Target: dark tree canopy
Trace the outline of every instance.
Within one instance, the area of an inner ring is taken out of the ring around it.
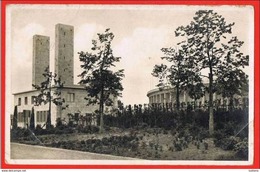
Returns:
[[[18,115],[17,104],[14,108],[14,112],[13,119],[12,128],[15,129],[18,127],[18,123],[17,125],[18,121]]]
[[[188,92],[189,96],[195,99],[198,99],[203,96],[204,92],[203,91],[203,86],[201,78],[200,78],[196,72],[197,70],[195,64],[191,59],[185,45],[182,45],[177,51],[175,48],[169,47],[171,48],[163,48],[161,49],[165,56],[161,57],[162,59],[167,61],[168,65],[163,64],[159,65],[155,65],[152,74],[155,77],[159,78],[159,83],[157,86],[160,88],[162,88],[169,85],[169,86],[173,86],[176,90],[176,107],[178,111],[180,107],[180,101],[179,99],[180,95],[183,91],[184,90]]]
[[[226,51],[223,56],[222,62],[221,64],[217,66],[216,81],[217,90],[217,94],[221,94],[224,97],[231,98],[235,95],[243,95],[243,93],[249,91],[247,90],[248,86],[248,75],[241,69],[249,65],[249,56],[245,56],[244,54],[240,52],[240,47],[245,43],[243,42],[238,40],[237,37],[232,37],[230,41],[226,44],[222,44],[223,49],[227,50]]]
[[[85,85],[87,93],[87,97],[85,98],[87,101],[87,105],[94,104],[99,104],[99,111],[101,115],[100,126],[102,133],[103,117],[104,105],[111,106],[113,103],[113,98],[120,96],[123,89],[121,82],[123,77],[124,77],[123,70],[118,70],[116,71],[115,67],[116,67],[115,63],[120,61],[121,57],[116,57],[113,55],[113,51],[111,47],[111,44],[114,38],[114,34],[109,30],[111,29],[106,29],[104,33],[101,34],[97,34],[98,36],[97,40],[92,40],[93,47],[91,52],[82,52],[84,51],[79,52],[79,58],[82,63],[81,67],[83,71],[79,76],[82,80],[78,83]]]
[[[237,94],[242,87],[247,81],[247,77],[242,68],[248,66],[249,56],[242,53],[239,48],[243,45],[243,42],[238,40],[237,36],[231,37],[233,27],[235,23],[228,23],[222,15],[220,15],[212,10],[200,10],[195,13],[195,15],[189,25],[178,27],[175,32],[175,36],[177,37],[181,36],[185,38],[181,43],[186,52],[187,52],[191,62],[196,68],[195,73],[199,74],[200,77],[206,77],[209,84],[204,84],[205,89],[209,94],[209,131],[212,136],[214,131],[213,108],[213,93],[220,89],[221,94],[227,96],[224,90],[228,89],[232,95]],[[207,71],[209,75],[202,75],[203,71]],[[234,90],[230,90],[232,86]]]
[[[32,130],[36,129],[35,128],[35,118],[34,107],[32,107],[32,109],[30,117],[30,123],[29,128]]]

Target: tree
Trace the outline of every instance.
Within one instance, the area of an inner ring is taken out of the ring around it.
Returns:
[[[117,101],[118,109],[118,114],[119,116],[122,115],[122,114],[124,110],[124,105],[122,101],[120,100]]]
[[[161,49],[165,56],[161,57],[164,60],[168,60],[166,61],[170,64],[168,66],[164,64],[159,65],[155,65],[153,70],[152,75],[159,78],[159,83],[157,86],[162,89],[169,84],[175,88],[176,88],[176,107],[177,111],[179,111],[180,105],[180,98],[181,90],[187,90],[189,95],[193,98],[196,99],[202,97],[201,92],[201,80],[200,78],[195,71],[196,67],[189,57],[189,54],[185,45],[181,45],[181,47],[179,50],[175,50],[175,49],[171,47],[169,48],[163,48]]]
[[[100,34],[97,34],[98,36],[97,40],[92,40],[92,52],[82,52],[84,51],[79,52],[79,58],[82,63],[81,67],[83,71],[79,76],[81,79],[79,83],[84,84],[87,92],[87,97],[84,98],[87,100],[87,105],[99,104],[100,122],[100,132],[103,132],[103,127],[104,123],[103,121],[104,105],[111,106],[113,105],[112,97],[116,97],[121,96],[121,92],[123,89],[121,82],[124,76],[123,72],[124,70],[120,70],[116,71],[115,67],[115,63],[120,61],[121,57],[115,57],[112,50],[111,45],[114,35],[110,30],[111,29],[106,29],[104,33]]]
[[[216,81],[217,90],[217,94],[221,94],[224,97],[229,98],[230,102],[231,108],[233,107],[233,101],[234,95],[243,95],[243,93],[248,91],[248,75],[247,75],[242,71],[241,67],[247,66],[249,62],[249,60],[248,56],[244,56],[240,51],[240,47],[242,46],[244,42],[238,40],[237,37],[232,37],[232,38],[228,43],[227,45],[223,44],[223,47],[227,50],[221,65],[218,66],[217,78]]]
[[[239,68],[248,65],[248,61],[249,57],[245,56],[238,52],[230,46],[225,46],[224,43],[229,35],[232,34],[232,28],[235,23],[227,23],[224,17],[218,14],[212,10],[200,10],[195,13],[194,19],[189,25],[185,26],[181,26],[176,29],[175,33],[176,37],[181,36],[185,36],[186,40],[185,41],[190,53],[190,56],[194,58],[194,62],[199,68],[198,74],[199,72],[200,76],[208,78],[209,85],[205,87],[209,94],[209,132],[211,136],[214,132],[213,106],[213,93],[217,91],[215,85],[219,70],[223,64],[223,59],[230,53],[229,59],[234,59],[236,58],[238,62],[233,64],[235,66]],[[201,74],[201,72],[207,70],[209,74],[205,76]],[[233,57],[234,53],[238,53],[238,56],[234,56]],[[232,37],[230,41],[232,41]]]
[[[39,94],[35,97],[34,101],[34,105],[37,106],[39,106],[43,104],[49,104],[49,112],[47,116],[46,127],[48,130],[51,126],[51,103],[53,103],[57,106],[64,108],[68,107],[68,105],[67,105],[64,107],[61,106],[65,103],[65,99],[63,98],[61,98],[61,90],[63,87],[63,83],[62,83],[60,78],[57,78],[57,74],[49,71],[49,67],[47,67],[44,72],[43,75],[45,79],[44,80],[40,85],[36,85],[34,84],[32,85],[35,89],[39,91]]]
[[[160,58],[167,60],[169,63],[170,61],[170,66],[168,66],[164,64],[159,65],[155,65],[153,70],[152,75],[159,78],[159,83],[157,86],[161,89],[170,84],[176,88],[176,105],[177,111],[179,111],[180,105],[179,97],[180,93],[180,89],[183,87],[184,75],[183,75],[185,68],[182,66],[186,65],[182,62],[184,62],[184,58],[183,54],[180,53],[180,51],[178,52],[173,48],[162,48],[161,50],[166,56]]]
[[[14,108],[13,122],[12,126],[13,125],[12,129],[13,128],[14,129],[17,129],[18,115],[17,106],[17,104]]]
[[[34,107],[32,107],[32,110],[30,118],[30,124],[29,128],[32,130],[36,129],[35,128],[35,120]]]

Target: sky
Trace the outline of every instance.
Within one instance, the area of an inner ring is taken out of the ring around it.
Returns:
[[[252,33],[253,29],[253,8],[246,6],[195,6],[155,5],[151,6],[146,5],[140,6],[127,5],[123,6],[119,5],[114,6],[108,5],[26,5],[10,5],[7,9],[7,65],[7,74],[11,79],[7,81],[7,90],[9,97],[14,93],[30,90],[32,82],[32,37],[36,34],[45,35],[50,37],[50,52],[51,70],[53,70],[55,41],[55,25],[58,23],[66,24],[74,26],[74,82],[76,85],[79,81],[77,75],[81,72],[78,52],[83,51],[90,51],[92,46],[91,41],[96,38],[97,33],[103,33],[107,27],[114,33],[115,37],[112,43],[113,54],[122,58],[120,63],[117,63],[117,69],[125,69],[125,76],[122,82],[124,88],[122,98],[120,98],[124,104],[139,104],[148,103],[147,92],[152,89],[156,88],[157,79],[152,77],[151,73],[155,64],[162,64],[160,57],[164,56],[160,48],[169,47],[175,47],[180,38],[175,38],[174,32],[177,27],[183,25],[188,25],[192,20],[195,13],[198,9],[213,9],[224,17],[228,23],[236,22],[233,28],[233,35],[237,35],[240,40],[245,41],[242,52],[253,57],[253,37]]]

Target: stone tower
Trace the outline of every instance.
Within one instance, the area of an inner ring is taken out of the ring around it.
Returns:
[[[38,35],[34,35],[33,38],[33,51],[32,76],[32,84],[39,85],[44,81],[44,79],[43,75],[42,75],[47,67],[49,67],[50,55],[50,38],[47,36]]]
[[[55,72],[64,84],[65,85],[73,85],[74,79],[74,61],[73,57],[74,47],[74,30],[73,26],[61,24],[57,24],[55,30]]]

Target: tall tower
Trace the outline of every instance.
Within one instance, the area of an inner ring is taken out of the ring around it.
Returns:
[[[33,51],[32,76],[32,84],[39,85],[44,81],[44,76],[42,75],[47,67],[49,67],[50,55],[50,38],[47,36],[38,35],[34,35],[33,38]]]
[[[74,30],[73,26],[61,24],[57,24],[55,28],[55,73],[60,77],[62,82],[64,82],[64,85],[73,85],[74,81],[74,61],[73,57],[74,47]]]

